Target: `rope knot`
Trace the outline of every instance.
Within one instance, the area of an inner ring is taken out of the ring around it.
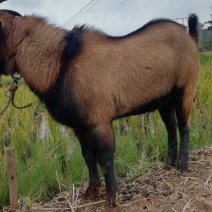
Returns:
[[[22,106],[20,107],[15,105],[14,100],[16,90],[17,92],[18,86],[18,80],[22,79],[20,78],[22,77],[18,77],[12,76],[13,80],[13,81],[10,86],[5,93],[5,96],[9,98],[8,101],[5,106],[0,112],[0,115],[3,114],[3,113],[8,107],[11,102],[13,106],[18,109],[23,109],[31,106],[33,104],[31,103],[27,104],[29,105]]]
[[[9,96],[15,95],[16,90],[18,89],[18,85],[17,82],[13,81],[9,88],[6,92],[5,95],[7,97],[11,97]]]

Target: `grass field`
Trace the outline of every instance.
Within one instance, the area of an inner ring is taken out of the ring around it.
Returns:
[[[6,153],[7,147],[15,147],[17,151],[17,168],[18,188],[21,200],[25,201],[29,205],[33,202],[41,200],[46,201],[58,193],[71,189],[73,184],[77,187],[87,180],[87,170],[81,154],[80,146],[71,129],[69,129],[56,123],[48,114],[44,106],[22,81],[16,94],[15,103],[21,106],[32,102],[33,106],[23,110],[18,110],[11,106],[8,109],[4,114],[0,116],[0,208],[9,204],[8,188],[6,170]],[[157,111],[148,115],[138,116],[132,117],[128,119],[124,119],[114,122],[114,127],[116,138],[115,171],[117,176],[123,176],[133,178],[147,171],[153,165],[165,160],[167,152],[167,138],[165,128]],[[212,145],[212,54],[200,53],[201,65],[201,74],[196,97],[191,118],[191,136],[190,151],[208,145]],[[11,79],[3,77],[1,81],[0,96],[0,110],[3,108],[7,100],[5,96],[5,92],[9,86]]]

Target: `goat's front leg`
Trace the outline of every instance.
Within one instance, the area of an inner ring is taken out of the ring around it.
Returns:
[[[106,187],[107,200],[107,204],[112,207],[116,207],[116,201],[117,185],[116,180],[114,174],[114,135],[113,130],[111,124],[106,124],[102,125],[99,125],[88,130],[84,134],[84,139],[80,134],[79,136],[82,148],[83,155],[89,170],[89,175],[90,179],[89,186],[86,192],[87,196],[93,196],[89,193],[96,193],[100,185],[99,177],[96,163],[98,162],[102,169],[104,175]]]
[[[174,166],[176,164],[177,156],[177,130],[176,132],[177,123],[175,115],[175,110],[173,106],[172,105],[168,105],[160,109],[159,110],[160,114],[165,124],[168,135],[168,154],[166,162],[166,164],[170,166]]]
[[[87,131],[86,133],[82,131],[77,131],[76,133],[80,141],[82,152],[82,154],[83,156],[89,171],[89,185],[84,195],[84,198],[89,199],[94,199],[98,195],[101,184],[99,175],[98,171],[96,153],[96,149],[95,144],[91,138],[90,134]]]

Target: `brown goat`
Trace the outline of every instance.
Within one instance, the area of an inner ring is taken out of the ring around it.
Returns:
[[[199,72],[199,59],[197,45],[198,34],[197,29],[197,16],[193,14],[189,16],[188,22],[189,26],[189,34],[184,26],[167,19],[159,19],[151,21],[136,31],[122,37],[112,37],[92,28],[84,27],[75,27],[71,32],[49,24],[42,18],[34,16],[15,17],[4,12],[0,12],[0,74],[11,75],[17,72],[21,74],[29,86],[44,102],[50,113],[56,121],[73,128],[80,142],[84,158],[89,170],[89,186],[84,197],[93,198],[99,193],[100,181],[97,163],[101,166],[105,179],[107,198],[107,203],[115,207],[116,200],[117,186],[114,174],[114,133],[112,127],[112,121],[117,118],[144,113],[158,109],[168,131],[168,150],[167,165],[174,165],[177,159],[177,169],[182,172],[188,169],[189,119],[196,90]],[[178,125],[180,136],[180,143],[179,154],[177,154],[177,136],[176,129]]]

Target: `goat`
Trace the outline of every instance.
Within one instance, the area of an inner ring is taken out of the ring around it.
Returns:
[[[102,168],[106,186],[107,204],[112,207],[116,205],[117,184],[114,173],[114,153],[115,149],[114,134],[112,127],[112,121],[119,118],[143,113],[158,110],[165,125],[168,135],[168,154],[166,164],[174,166],[177,160],[177,169],[183,173],[188,167],[188,151],[190,128],[189,119],[199,77],[199,58],[197,45],[198,35],[197,25],[199,20],[195,14],[191,14],[188,19],[189,31],[182,25],[167,19],[156,19],[149,22],[142,27],[127,35],[118,37],[110,36],[98,30],[84,25],[75,27],[70,31],[51,25],[43,17],[31,16],[16,17],[4,12],[0,12],[0,74],[11,75],[15,72],[20,73],[30,88],[45,104],[49,112],[56,121],[74,129],[80,143],[83,156],[89,171],[89,185],[85,193],[85,197],[91,199],[97,196],[100,186],[100,179],[97,164]],[[179,155],[177,148],[177,125],[180,133],[180,140]]]

